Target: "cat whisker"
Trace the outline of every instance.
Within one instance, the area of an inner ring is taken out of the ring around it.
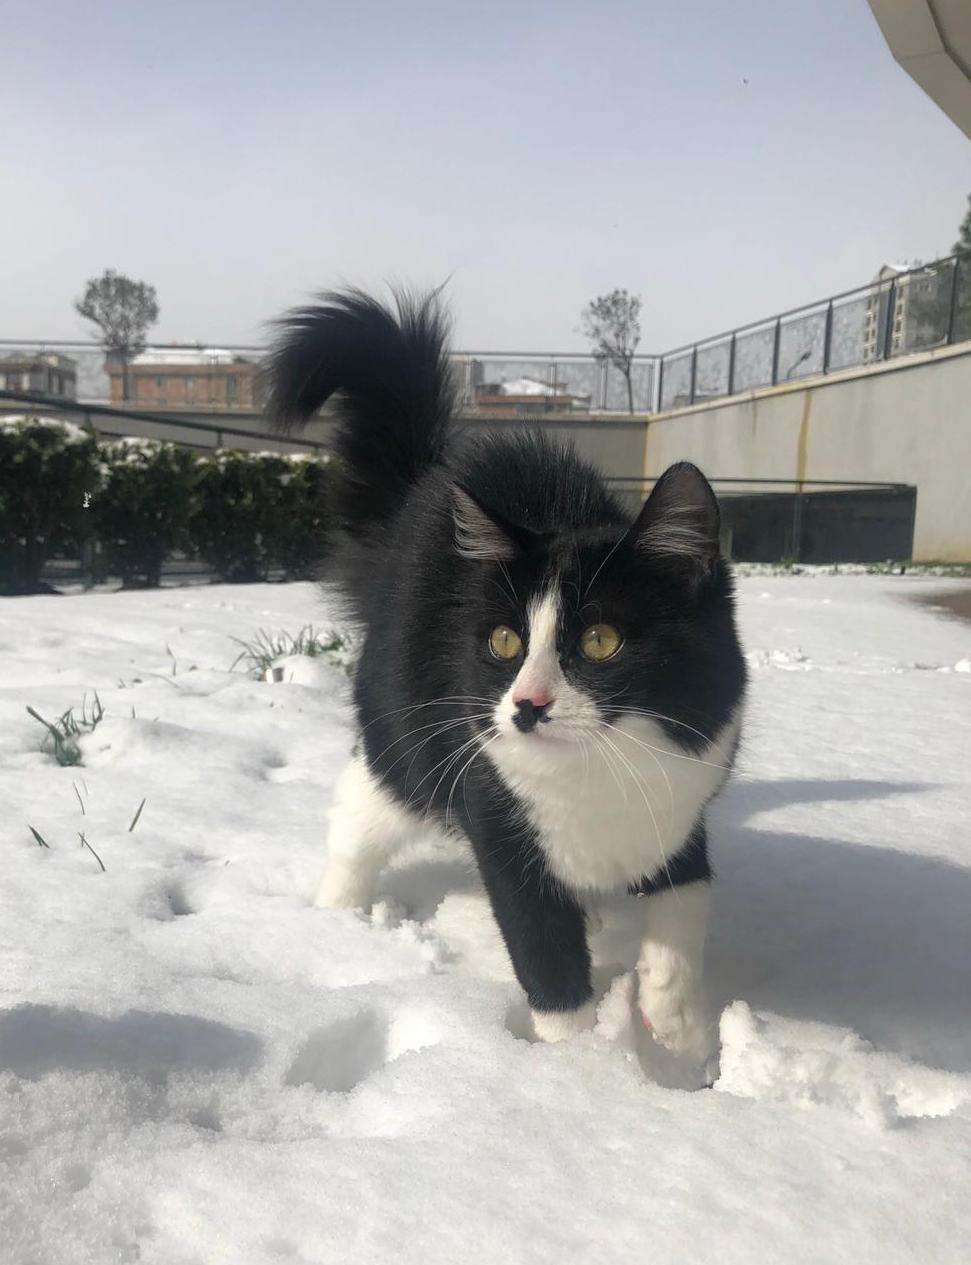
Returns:
[[[447,798],[444,816],[446,829],[449,825],[452,800],[460,779],[466,777],[471,766],[491,742],[493,742],[500,736],[500,732],[495,727],[491,727],[494,731],[491,737],[485,738],[489,730],[482,735],[485,740],[479,743],[472,755],[454,779]]]
[[[684,753],[675,752],[668,749],[656,747],[629,733],[622,731],[629,740],[641,746],[647,751],[673,759],[682,760],[727,773],[732,771],[732,764],[720,764]]]
[[[658,821],[642,778],[634,766],[623,754],[610,739],[602,734],[602,739],[614,750],[631,775],[641,794],[655,830],[661,862],[672,891],[675,889],[663,844],[663,839]],[[673,812],[673,796],[672,798],[672,814]]]
[[[440,735],[435,734],[417,745],[405,775],[405,785],[407,786],[412,770],[420,752],[427,743]]]
[[[620,710],[628,714],[641,715],[672,724],[685,729],[700,738],[710,747],[725,759],[728,764],[731,759],[722,752],[712,737],[680,720],[652,710],[634,706],[636,707],[624,707]]]
[[[594,733],[594,740],[600,752],[605,764],[612,776],[619,790],[623,796],[625,805],[628,803],[627,791],[626,787],[617,772],[607,750],[603,744],[603,735]]]
[[[444,769],[442,773],[428,797],[425,812],[426,819],[430,816],[438,790],[453,765],[469,748],[478,742],[480,735],[476,734],[437,764],[418,782],[418,787],[444,765]]]
[[[508,571],[504,563],[500,560],[498,564],[499,569],[505,580],[516,607],[521,611],[523,610],[522,603],[516,591]]]
[[[412,770],[420,752],[429,742],[440,735],[436,734],[418,744],[411,761],[405,774],[405,785],[407,785],[411,775]],[[479,719],[485,719],[487,714],[485,714]]]
[[[716,762],[707,761],[687,753],[671,751],[670,749],[654,747],[629,732],[621,730],[630,741],[642,746],[645,750],[674,759],[683,760],[732,775],[732,780],[745,781],[757,781],[761,780],[754,775],[741,770],[733,763],[720,764]]]
[[[584,759],[584,766],[583,783],[586,787],[589,777],[590,764],[589,753],[589,745],[586,734],[581,730],[577,730],[577,740],[581,748]]]
[[[416,704],[409,705],[398,709],[394,709],[373,718],[361,727],[361,732],[380,721],[395,716],[412,713],[427,707],[447,705],[452,706],[458,706],[475,703],[494,705],[495,700],[483,696],[467,695],[454,695],[452,696],[444,696]]]
[[[482,712],[442,721],[431,722],[430,724],[417,727],[391,742],[379,753],[372,758],[375,765],[396,745],[419,733],[430,729],[435,731],[424,742],[430,741],[439,733],[444,733],[469,721],[487,718],[491,713]],[[407,751],[388,767],[392,768],[413,749],[409,747]]]
[[[621,535],[606,555],[594,572],[584,591],[584,599],[589,592],[590,589],[600,573],[627,537],[631,529],[629,526]]]
[[[669,820],[673,823],[674,815],[674,796],[670,780],[657,753],[645,744],[639,743],[653,759],[665,782],[668,794],[669,808]],[[610,729],[625,738],[629,736],[623,729],[608,722],[604,722],[605,727]]]

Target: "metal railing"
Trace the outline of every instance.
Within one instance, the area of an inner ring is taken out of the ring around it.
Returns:
[[[634,356],[631,378],[634,413],[648,414],[692,405],[759,388],[866,365],[971,339],[971,259],[953,256],[905,270],[887,268],[872,282],[662,353]],[[603,357],[580,353],[455,351],[452,355],[463,409],[475,415],[528,417],[536,414],[621,415],[628,413],[627,383],[621,371]],[[105,404],[111,396],[103,349],[94,341],[0,339],[0,389],[5,386],[4,364],[17,354],[61,353],[75,363],[78,401]],[[186,364],[176,367],[182,378],[203,377],[209,359],[222,353],[251,364],[260,360],[266,349],[260,345],[218,344],[218,354],[209,345],[155,344],[148,351],[186,354]],[[234,411],[232,404],[182,397],[125,400],[140,416],[147,409],[194,412]],[[159,378],[167,366],[162,358],[159,364]]]
[[[603,357],[577,353],[534,353],[458,351],[450,357],[456,377],[463,410],[485,416],[511,414],[521,417],[544,413],[604,413],[629,414],[627,381],[619,369]],[[631,367],[631,392],[635,413],[653,412],[656,400],[658,355],[635,355]]]
[[[666,411],[763,387],[861,366],[971,338],[971,260],[953,256],[905,270],[884,269],[874,282],[675,349],[659,357],[656,411]]]
[[[463,411],[528,416],[535,413],[628,413],[627,383],[620,371],[601,357],[580,353],[455,351],[450,355]],[[212,411],[227,407],[205,396],[206,355],[213,354],[203,345],[152,343],[145,348],[148,353],[185,353],[185,365],[158,363],[159,378],[172,384],[168,399],[149,381],[150,396],[143,399],[137,393],[143,388],[134,374],[129,384],[134,395],[126,401],[113,398],[102,345],[92,341],[0,339],[0,388],[4,388],[4,361],[13,357],[57,353],[70,359],[76,367],[76,396],[79,401],[160,410]],[[657,355],[635,356],[630,375],[635,414],[651,412],[655,404]],[[219,352],[253,365],[263,358],[265,346],[218,344]],[[196,398],[186,400],[185,378],[195,379]],[[146,379],[157,376],[142,368]]]

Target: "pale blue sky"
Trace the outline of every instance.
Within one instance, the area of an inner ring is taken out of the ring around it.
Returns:
[[[587,298],[621,284],[642,294],[645,350],[660,350],[864,281],[886,260],[929,258],[949,250],[971,186],[971,145],[893,62],[865,1],[682,0],[534,3],[240,3],[173,0],[164,5],[6,0],[0,49],[0,113],[4,135],[0,196],[0,336],[79,337],[86,331],[70,304],[87,277],[110,265],[156,284],[163,314],[155,335],[167,339],[252,340],[265,320],[315,289],[344,280],[372,286],[389,277],[428,285],[448,279],[458,345],[480,349],[583,350],[577,317]]]

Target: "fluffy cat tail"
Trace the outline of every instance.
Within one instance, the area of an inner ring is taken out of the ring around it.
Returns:
[[[343,465],[337,511],[350,537],[365,538],[388,523],[402,503],[411,485],[441,457],[455,402],[447,348],[449,323],[436,291],[422,298],[403,291],[395,292],[393,308],[354,288],[321,294],[317,304],[291,311],[277,322],[277,336],[268,365],[268,410],[273,423],[287,431],[303,426],[330,396],[338,394],[338,419],[334,448]]]

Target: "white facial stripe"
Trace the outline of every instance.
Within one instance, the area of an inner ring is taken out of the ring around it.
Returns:
[[[555,699],[560,692],[563,679],[557,648],[557,633],[561,610],[560,595],[557,589],[552,589],[530,602],[527,613],[529,629],[527,657],[513,684],[512,693],[515,698],[539,696]]]
[[[562,618],[562,598],[558,587],[552,587],[530,601],[527,610],[527,657],[521,669],[496,706],[493,720],[508,742],[534,744],[546,738],[563,737],[572,731],[587,732],[599,724],[597,708],[592,698],[571,684],[561,666],[557,643],[557,634]],[[519,709],[513,699],[543,699],[552,702],[545,719],[551,722],[535,728],[528,734],[520,733],[514,722]]]

